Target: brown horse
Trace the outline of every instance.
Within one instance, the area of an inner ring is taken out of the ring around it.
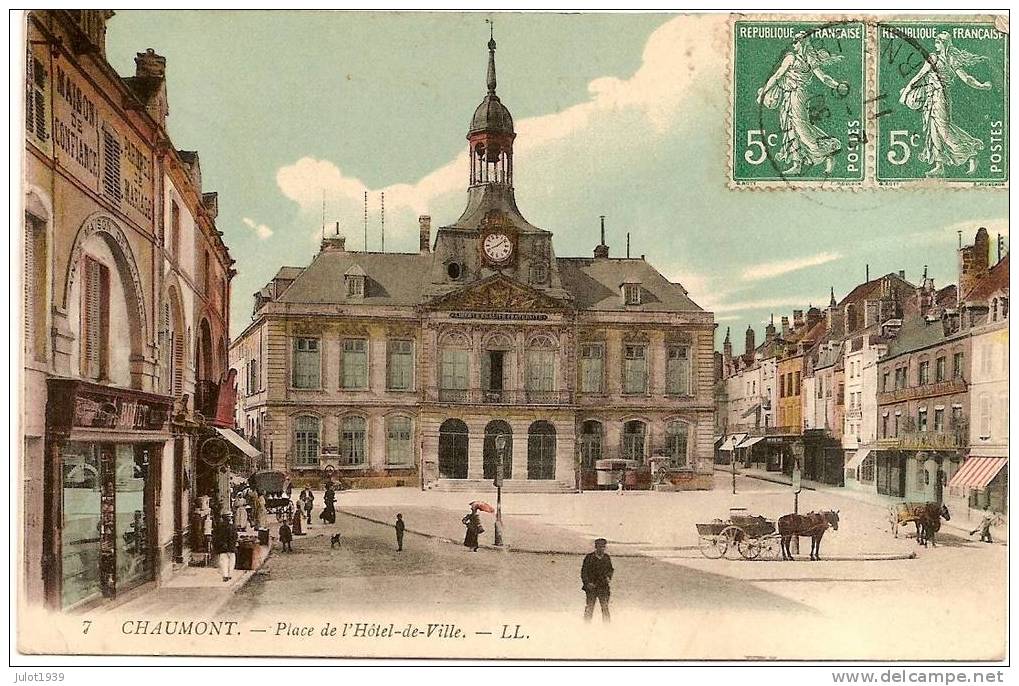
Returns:
[[[950,514],[946,505],[935,502],[906,502],[897,504],[892,510],[893,522],[893,534],[899,525],[914,523],[916,531],[916,543],[926,546],[928,541],[935,547],[934,538],[941,525],[941,519],[950,520]]]
[[[793,536],[811,536],[811,545],[810,560],[819,560],[820,543],[825,531],[830,527],[837,532],[839,525],[839,518],[838,511],[811,512],[804,515],[796,514],[788,514],[778,518],[778,530],[781,538],[782,560],[792,560],[793,557],[789,549],[790,541]]]

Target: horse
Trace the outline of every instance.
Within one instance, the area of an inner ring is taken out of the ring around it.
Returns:
[[[927,503],[922,515],[917,521],[917,525],[920,535],[918,540],[925,548],[930,543],[931,547],[936,547],[935,537],[941,526],[941,519],[950,520],[950,513],[946,505],[942,504],[939,507],[937,503]]]
[[[810,559],[815,561],[820,559],[820,543],[825,531],[830,527],[837,532],[839,525],[839,512],[830,510],[821,512],[811,512],[804,515],[796,514],[788,514],[778,518],[778,530],[781,538],[782,560],[792,560],[793,557],[789,549],[790,541],[793,536],[811,536],[811,546]]]
[[[916,531],[915,536],[917,543],[926,546],[927,540],[934,546],[934,536],[939,529],[941,524],[940,519],[950,520],[950,515],[947,506],[934,502],[919,503],[915,502],[904,502],[893,507],[891,512],[893,520],[893,534],[897,535],[897,526],[909,523],[914,523]]]

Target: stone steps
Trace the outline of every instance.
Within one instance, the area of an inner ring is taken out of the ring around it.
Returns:
[[[506,479],[503,485],[503,491],[507,493],[573,493],[575,489],[572,485],[552,480],[524,480]],[[432,490],[440,492],[478,492],[493,493],[497,490],[490,479],[441,479],[427,486],[425,490]]]

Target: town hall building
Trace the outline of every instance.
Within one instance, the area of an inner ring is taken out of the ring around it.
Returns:
[[[694,303],[683,286],[665,277],[643,258],[610,257],[604,234],[592,257],[556,257],[551,232],[526,220],[514,197],[514,119],[496,93],[495,42],[490,40],[486,96],[473,114],[468,133],[470,160],[467,206],[459,218],[432,233],[430,217],[420,216],[420,249],[414,253],[349,251],[342,236],[327,236],[308,267],[285,267],[256,295],[252,322],[231,345],[230,364],[240,372],[237,421],[274,469],[287,469],[297,480],[330,478],[363,487],[405,485],[443,489],[489,489],[501,461],[506,490],[566,491],[598,487],[597,468],[610,460],[625,460],[629,486],[707,490],[712,482],[714,316]]]

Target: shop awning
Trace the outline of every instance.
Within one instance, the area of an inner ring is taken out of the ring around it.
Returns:
[[[747,438],[748,434],[742,433],[729,435],[720,447],[719,450],[724,451],[733,451],[743,440]]]
[[[845,469],[852,469],[854,470],[860,467],[872,451],[869,449],[858,449],[850,460],[846,462]]]
[[[1007,463],[1007,458],[1001,457],[980,457],[972,456],[967,458],[948,484],[950,490],[983,490],[994,478]]]
[[[743,414],[742,412],[741,418],[745,418],[751,415],[756,414],[760,407],[760,403],[754,405],[747,410]]]
[[[218,434],[219,434],[232,445],[247,456],[254,459],[258,459],[263,453],[245,441],[242,437],[232,430],[218,427],[213,427]]]
[[[752,438],[748,438],[744,440],[738,445],[736,447],[740,449],[749,448],[764,440],[764,437],[754,437]]]

